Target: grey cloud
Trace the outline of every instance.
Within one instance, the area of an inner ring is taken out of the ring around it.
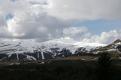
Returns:
[[[51,39],[58,38],[63,36],[63,28],[68,27],[69,27],[68,20],[67,22],[56,18],[48,15],[47,14],[45,11],[44,7],[46,4],[45,5],[44,0],[25,0],[24,2],[20,0],[17,0],[10,2],[10,0],[5,0],[1,2],[0,13],[0,19],[1,27],[4,28],[3,32],[1,32],[1,38],[10,38],[27,39],[40,39],[40,41],[50,40]],[[13,16],[9,19],[5,19],[6,17],[9,18],[8,14]],[[34,3],[34,4],[31,3],[35,2]]]
[[[121,5],[120,7],[121,0],[75,0],[47,0],[23,0],[25,1],[19,0],[2,0],[0,3],[0,38],[4,38],[13,39],[11,38],[20,39],[36,39],[39,41],[46,41],[52,39],[58,38],[63,38],[67,37],[80,41],[93,42],[93,41],[101,43],[105,43],[109,42],[115,38],[120,38],[120,35],[119,35],[121,32],[116,30],[114,31],[106,32],[102,32],[102,34],[101,35],[97,35],[91,34],[87,28],[85,27],[71,27],[71,21],[75,20],[76,19],[82,20],[103,19],[121,19]]]
[[[48,10],[48,14],[54,16],[55,16],[62,19],[78,19],[85,20],[100,19],[121,19],[121,4],[120,6],[121,0],[75,0],[77,1],[73,0],[48,0],[49,5],[50,3],[50,8]]]

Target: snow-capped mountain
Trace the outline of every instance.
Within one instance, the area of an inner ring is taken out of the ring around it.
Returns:
[[[95,48],[101,46],[105,46],[105,44],[93,43],[78,42],[73,40],[65,39],[64,40],[56,39],[57,40],[52,40],[44,42],[37,42],[32,40],[26,41],[2,41],[0,44],[0,60],[10,60],[8,61],[13,60],[35,60],[50,59],[57,58],[62,57],[60,58],[70,56],[74,54],[85,53],[89,53],[92,48]]]
[[[110,44],[103,47],[99,47],[93,51],[96,53],[97,52],[109,51],[107,52],[113,53],[111,52],[115,53],[119,53],[120,55],[121,51],[121,39],[118,39],[116,40]]]

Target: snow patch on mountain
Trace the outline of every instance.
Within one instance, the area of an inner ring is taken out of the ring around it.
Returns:
[[[20,54],[26,52],[35,52],[33,51],[37,50],[41,52],[51,51],[50,52],[52,51],[49,49],[54,48],[59,48],[61,50],[64,48],[69,49],[73,54],[78,48],[83,47],[85,47],[88,51],[93,48],[95,48],[100,46],[104,46],[107,44],[94,43],[80,42],[73,40],[69,38],[60,38],[62,39],[57,39],[51,40],[44,42],[38,42],[34,40],[30,40],[14,41],[2,41],[0,44],[0,53],[4,53],[11,54],[15,53]],[[43,55],[42,58],[44,59]],[[44,54],[42,53],[41,53],[42,55]]]

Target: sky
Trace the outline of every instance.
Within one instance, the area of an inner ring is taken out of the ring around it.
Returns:
[[[82,42],[87,42],[94,43],[92,42],[108,44],[117,39],[121,39],[121,4],[120,6],[121,0],[23,0],[0,0],[0,39],[3,40],[31,40],[31,39],[36,41],[41,42],[58,39],[62,40],[67,39]]]

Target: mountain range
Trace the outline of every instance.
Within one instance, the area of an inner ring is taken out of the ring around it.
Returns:
[[[64,40],[60,40],[56,39],[58,40],[52,40],[44,42],[39,43],[41,42],[29,41],[2,41],[0,44],[0,61],[33,61],[49,59],[55,59],[62,58],[75,55],[78,56],[82,54],[98,54],[98,53],[103,51],[114,52],[114,51],[120,53],[121,51],[121,40],[119,39],[108,45],[104,44],[94,43],[89,43],[79,42]]]

